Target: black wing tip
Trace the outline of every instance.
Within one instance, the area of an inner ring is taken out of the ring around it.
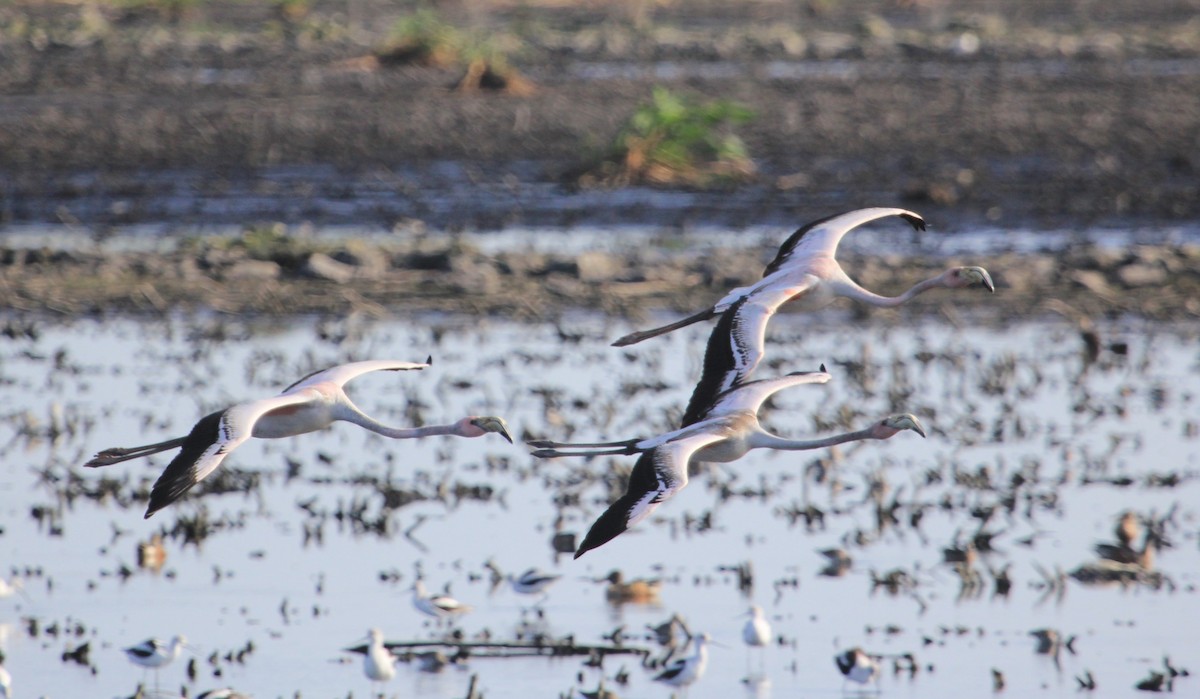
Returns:
[[[927,230],[927,224],[924,218],[917,214],[909,212],[899,214],[901,218],[908,222],[916,231],[923,231]]]
[[[428,365],[432,366],[433,363],[432,354],[428,355],[425,363]]]
[[[819,371],[823,373],[828,373],[825,363],[821,363],[819,367]]]

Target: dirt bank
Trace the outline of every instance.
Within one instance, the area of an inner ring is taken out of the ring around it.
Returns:
[[[141,222],[166,212],[173,222],[194,223],[221,206],[224,182],[266,196],[254,216],[290,222],[337,218],[336,207],[299,208],[288,195],[319,194],[327,199],[358,200],[361,183],[406,167],[418,181],[447,161],[471,164],[459,185],[470,187],[473,166],[479,183],[521,188],[538,183],[571,184],[566,174],[605,144],[655,85],[747,104],[758,116],[741,131],[759,168],[758,196],[730,200],[731,217],[753,220],[804,206],[835,210],[870,204],[908,203],[951,220],[1066,222],[1195,220],[1200,213],[1200,23],[1195,0],[1156,3],[1059,1],[998,9],[990,2],[777,3],[511,3],[480,0],[437,5],[448,22],[486,37],[538,86],[531,95],[465,94],[449,89],[463,73],[462,65],[375,67],[361,60],[381,47],[404,8],[379,0],[280,3],[26,2],[0,9],[0,211],[9,222],[77,220],[86,226]],[[403,184],[372,201],[372,221],[417,215],[433,226],[487,227],[496,221],[464,195],[445,208],[423,206]],[[193,173],[175,207],[156,206],[162,173]],[[274,172],[293,167],[331,166],[283,194],[272,188]],[[510,212],[506,221],[554,219],[552,202]],[[614,221],[634,218],[615,207]]]
[[[378,317],[434,311],[503,315],[522,320],[548,321],[580,308],[643,319],[653,310],[689,312],[762,274],[760,251],[729,249],[697,255],[679,251],[632,249],[625,253],[589,252],[569,256],[525,251],[485,254],[467,244],[436,239],[384,245],[369,243],[298,245],[220,240],[196,241],[170,253],[0,249],[0,308],[74,315],[116,312],[153,313],[208,309],[237,314],[364,313]],[[982,291],[932,292],[919,297],[902,311],[856,310],[865,314],[974,313],[1001,319],[1056,311],[1077,318],[1131,313],[1162,320],[1200,316],[1200,246],[1143,247],[1125,251],[1075,250],[1053,255],[992,255],[984,259],[932,260],[887,256],[842,254],[844,265],[864,286],[894,294],[952,264],[986,264],[998,284],[995,296]]]

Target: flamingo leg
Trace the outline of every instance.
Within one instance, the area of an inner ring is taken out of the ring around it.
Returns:
[[[638,331],[624,336],[613,342],[611,346],[620,347],[635,344],[647,339],[671,332],[695,323],[709,319],[717,315],[715,308],[710,308],[664,326],[644,331]]]
[[[180,437],[158,443],[128,448],[112,448],[101,451],[83,466],[91,468],[106,466],[180,447],[187,437]]]
[[[561,451],[554,449],[547,448],[535,450],[530,454],[538,458],[554,458],[576,456],[628,455],[639,453],[639,450],[631,446],[622,448],[575,451]]]
[[[549,440],[532,440],[525,442],[529,446],[542,449],[582,448],[633,447],[640,439],[630,439],[617,441],[585,443],[576,443],[556,442]]]

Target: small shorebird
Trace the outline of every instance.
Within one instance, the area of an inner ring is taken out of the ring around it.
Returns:
[[[507,575],[506,579],[514,591],[523,595],[539,595],[543,600],[546,595],[546,589],[560,579],[560,575],[549,574],[534,568],[530,568],[519,576]]]
[[[695,639],[695,649],[693,654],[687,657],[677,659],[668,664],[662,672],[652,679],[674,686],[684,688],[686,695],[686,688],[704,675],[708,660],[708,645],[711,641],[711,637],[706,633],[701,633]]]
[[[765,649],[771,638],[771,627],[760,605],[753,604],[747,614],[749,618],[743,628],[743,639],[749,648],[760,648],[760,674],[765,660],[762,654],[761,649]],[[746,660],[749,669],[749,653]]]
[[[19,593],[24,596],[27,596],[24,591],[24,582],[20,577],[14,576],[8,579],[0,578],[0,599],[4,599]]]
[[[466,605],[447,595],[429,594],[422,580],[417,579],[412,586],[413,596],[412,600],[415,608],[428,616],[441,620],[464,614],[472,610],[471,606]]]
[[[367,635],[369,647],[364,657],[364,673],[371,682],[373,695],[376,689],[376,683],[385,683],[393,678],[396,674],[395,663],[396,659],[383,643],[383,634],[379,628],[370,628]]]
[[[3,666],[4,658],[3,653],[0,651],[0,699],[12,699],[12,678],[10,672]]]
[[[209,690],[197,695],[196,699],[251,699],[250,696],[237,691],[230,688],[226,687]]]
[[[875,680],[880,672],[879,662],[860,648],[855,647],[835,656],[835,662],[839,670],[846,680],[865,685]]]
[[[150,638],[136,645],[123,649],[130,661],[146,669],[155,669],[155,684],[158,685],[158,669],[174,661],[180,654],[183,648],[188,646],[184,635],[176,635],[169,644],[157,638]]]
[[[512,443],[505,423],[501,418],[469,416],[449,425],[435,425],[416,428],[397,428],[384,425],[363,413],[343,390],[344,384],[363,374],[376,371],[422,370],[431,364],[384,360],[370,360],[341,365],[311,374],[288,387],[278,396],[238,404],[201,418],[187,436],[139,447],[106,449],[86,463],[85,467],[101,467],[176,448],[182,448],[153,485],[146,518],[173,502],[219,467],[226,456],[250,437],[274,439],[294,436],[326,428],[336,421],[347,421],[393,440],[443,435],[474,438],[494,431]]]

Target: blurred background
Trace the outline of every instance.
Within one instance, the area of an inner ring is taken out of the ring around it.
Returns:
[[[654,680],[665,662],[691,654],[685,630],[714,636],[708,673],[688,690],[691,697],[841,695],[847,686],[832,657],[857,645],[882,658],[876,686],[889,695],[950,696],[1011,692],[1068,697],[1099,687],[1107,698],[1190,687],[1200,635],[1179,616],[1195,608],[1200,458],[1194,400],[1200,386],[1200,1],[981,0],[757,1],[12,0],[0,4],[0,661],[18,696],[191,696],[228,685],[255,697],[574,697],[604,686],[625,697],[666,697],[679,690]],[[828,366],[832,382],[782,393],[762,411],[769,429],[796,438],[860,428],[890,412],[915,412],[930,432],[819,452],[761,453],[704,472],[647,521],[575,562],[572,547],[628,482],[631,457],[538,461],[521,439],[621,440],[674,428],[701,371],[709,323],[618,351],[614,338],[691,312],[758,277],[791,231],[813,219],[864,206],[904,206],[926,217],[928,232],[884,220],[844,239],[838,259],[865,288],[891,295],[954,264],[986,266],[997,292],[935,290],[896,310],[837,304],[817,313],[780,313],[771,321],[764,377]],[[348,389],[366,411],[393,425],[445,424],[470,413],[505,416],[516,439],[386,441],[346,425],[289,440],[250,440],[207,484],[145,521],[146,493],[167,462],[162,456],[95,470],[80,467],[96,451],[182,436],[206,412],[276,392],[313,370],[367,357],[419,361],[432,354],[433,366],[417,375],[360,377]],[[418,657],[451,634],[412,606],[415,579],[475,607],[453,625],[472,657],[451,666]],[[353,650],[378,625],[403,658],[389,684],[372,686]],[[182,633],[194,647],[155,675],[128,661],[122,648]],[[524,597],[494,575],[537,567],[561,577],[541,600]],[[582,656],[489,658],[490,642],[561,646]],[[763,652],[742,648],[749,605],[760,604],[775,632]],[[606,577],[652,580],[655,594],[635,599]]]

